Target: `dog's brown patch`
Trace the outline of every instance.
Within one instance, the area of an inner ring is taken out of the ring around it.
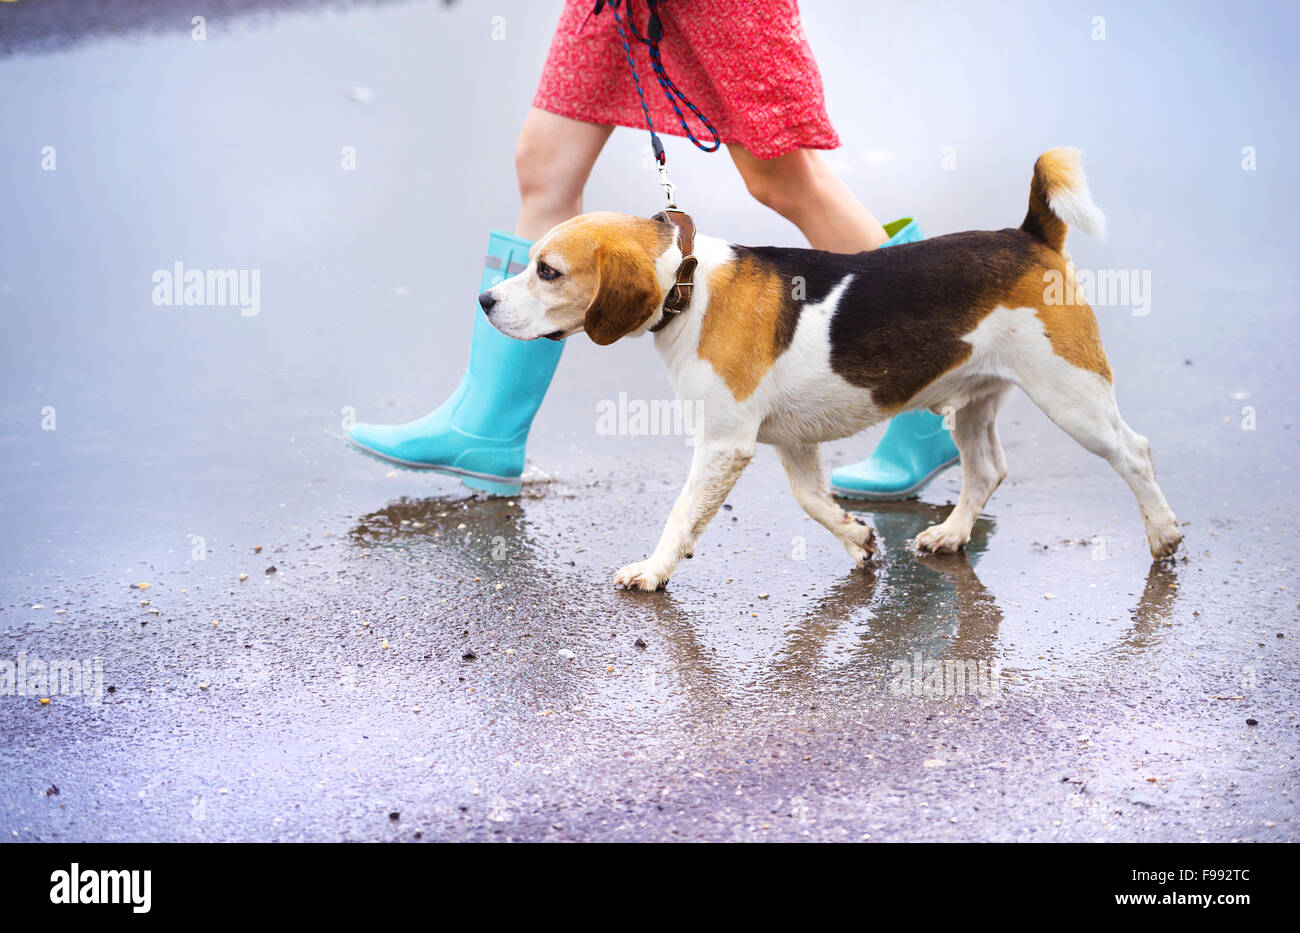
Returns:
[[[785,281],[772,267],[743,252],[738,252],[733,260],[716,268],[708,277],[709,298],[701,326],[698,354],[726,384],[736,401],[743,401],[753,393],[764,376],[792,339],[797,315],[792,313],[790,294]]]
[[[638,246],[627,241],[600,242],[594,249],[595,289],[591,302],[584,315],[584,330],[593,342],[602,346],[608,345],[643,326],[654,316],[662,300],[653,259]]]
[[[1059,256],[1055,263],[1045,262],[1028,271],[1010,292],[1005,303],[1012,307],[1032,307],[1043,326],[1054,353],[1075,366],[1099,374],[1110,383],[1114,380],[1101,340],[1095,315],[1088,304],[1076,298],[1072,304],[1061,303],[1053,296],[1049,303],[1049,286],[1046,276],[1050,271],[1064,278],[1073,276],[1073,270]]]

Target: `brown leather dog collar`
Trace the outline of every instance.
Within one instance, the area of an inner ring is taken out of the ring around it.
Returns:
[[[693,251],[695,225],[690,215],[674,208],[669,208],[655,215],[650,219],[671,224],[678,228],[678,245],[682,255],[682,259],[675,273],[673,286],[666,297],[662,307],[663,313],[660,320],[649,331],[656,332],[667,326],[676,315],[685,309],[690,302],[693,290],[693,277],[697,264]]]

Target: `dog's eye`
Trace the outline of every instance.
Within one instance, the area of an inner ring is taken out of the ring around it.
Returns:
[[[543,262],[539,261],[537,264],[537,274],[539,278],[549,281],[558,278],[562,273]]]

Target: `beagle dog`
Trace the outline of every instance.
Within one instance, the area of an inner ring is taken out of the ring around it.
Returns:
[[[480,295],[480,303],[494,327],[516,340],[562,339],[584,330],[598,346],[651,331],[679,399],[696,403],[695,448],[690,474],[651,556],[619,570],[614,581],[632,590],[662,588],[728,496],[759,442],[775,445],[797,501],[810,516],[836,536],[859,567],[875,554],[874,529],[845,512],[827,491],[818,444],[849,436],[905,410],[923,408],[945,414],[960,455],[963,480],[959,500],[945,520],[919,533],[914,544],[920,552],[954,552],[967,544],[976,518],[1007,473],[994,416],[1014,385],[1020,387],[1064,431],[1115,469],[1135,493],[1153,559],[1173,555],[1183,535],[1158,485],[1148,442],[1121,419],[1093,311],[1058,284],[1074,275],[1064,247],[1068,224],[1101,236],[1105,220],[1090,198],[1078,150],[1058,147],[1036,160],[1026,217],[1020,228],[959,233],[852,255],[805,249],[737,246],[704,235],[693,238],[677,224],[607,212],[587,213],[557,225],[532,246],[527,268]],[[681,293],[679,271],[692,256],[697,264],[686,301],[670,301]]]

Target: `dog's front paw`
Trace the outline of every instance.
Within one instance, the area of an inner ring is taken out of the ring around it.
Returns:
[[[915,540],[915,544],[918,551],[924,553],[954,553],[963,547],[969,540],[969,532],[954,528],[944,522],[930,527],[918,534]]]
[[[859,568],[865,567],[869,561],[878,555],[875,530],[864,522],[854,517],[846,516],[847,533],[841,536],[842,543],[850,556]]]
[[[622,586],[630,590],[654,591],[663,588],[668,581],[669,574],[656,567],[650,559],[625,566],[617,573],[614,581],[616,586]]]
[[[1167,526],[1157,529],[1148,529],[1148,535],[1149,546],[1153,559],[1158,560],[1174,556],[1183,537],[1182,533],[1176,522],[1170,522]]]

